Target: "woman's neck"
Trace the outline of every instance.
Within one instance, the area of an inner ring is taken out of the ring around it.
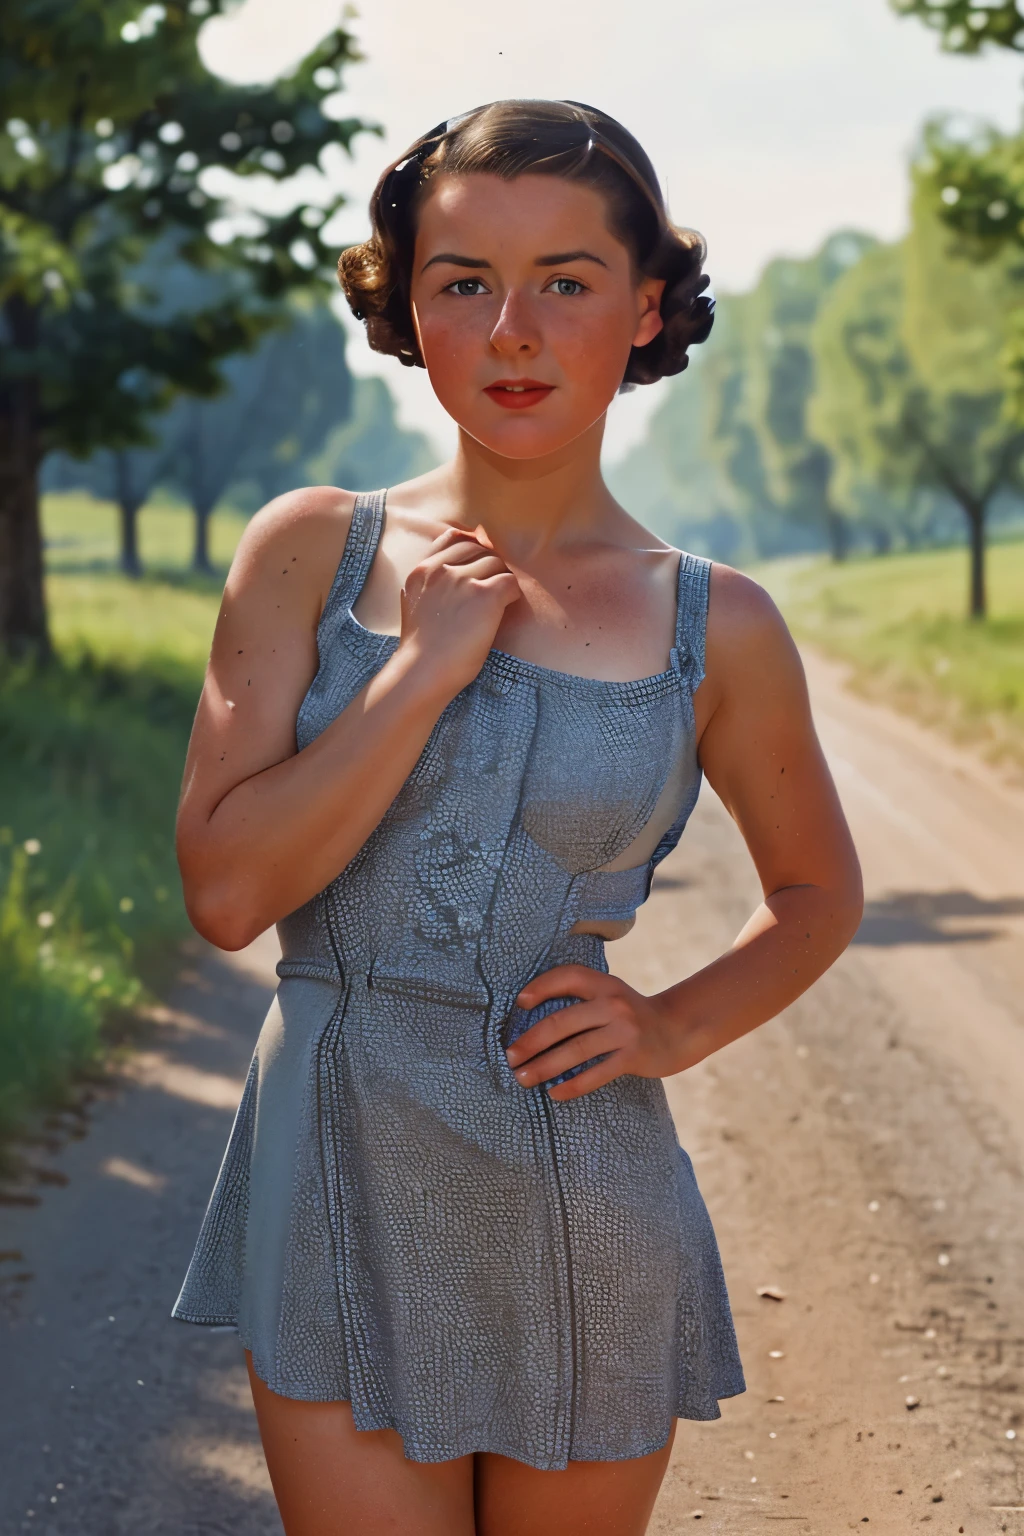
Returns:
[[[601,476],[600,457],[604,426],[604,418],[556,453],[540,459],[509,459],[495,454],[461,431],[455,459],[439,473],[449,510],[445,519],[472,530],[481,525],[497,552],[527,565],[533,557],[609,528],[620,511]]]

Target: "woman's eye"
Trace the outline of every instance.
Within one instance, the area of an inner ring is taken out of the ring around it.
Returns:
[[[466,278],[457,280],[449,286],[448,291],[464,297],[472,297],[477,296],[487,291],[482,280],[477,278]]]
[[[553,284],[553,290],[561,296],[572,297],[585,291],[585,286],[581,281],[566,277],[558,277]]]

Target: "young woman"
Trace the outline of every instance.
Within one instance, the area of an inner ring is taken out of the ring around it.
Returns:
[[[813,730],[799,660],[777,611],[754,582],[654,539],[611,498],[598,466],[606,409],[620,386],[679,372],[712,325],[701,237],[670,225],[651,163],[631,135],[606,115],[575,103],[517,101],[485,106],[426,135],[377,184],[370,241],[343,254],[340,281],[374,348],[421,367],[461,431],[454,461],[418,480],[366,497],[323,486],[282,496],[250,524],[229,576],[187,764],[180,816],[180,860],[191,919],[212,943],[236,950],[276,921],[283,946],[280,979],[176,1315],[193,1323],[238,1323],[272,1481],[288,1536],[638,1536],[646,1528],[679,1418],[707,1419],[744,1386],[714,1236],[660,1084],[777,1014],[826,969],[853,936],[861,907],[857,860]],[[608,974],[603,943],[625,932],[695,804],[702,770],[737,821],[759,871],[765,898],[724,957],[650,998]]]

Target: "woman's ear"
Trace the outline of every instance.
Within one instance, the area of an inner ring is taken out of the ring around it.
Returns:
[[[638,324],[633,341],[633,346],[639,347],[647,344],[655,338],[663,328],[664,323],[660,311],[660,306],[666,283],[665,279],[644,277],[637,286]]]

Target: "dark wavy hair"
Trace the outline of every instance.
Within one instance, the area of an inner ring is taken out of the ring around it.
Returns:
[[[653,164],[636,139],[619,122],[596,109],[573,101],[509,100],[484,105],[425,134],[381,175],[370,202],[371,238],[344,250],[338,264],[339,280],[353,314],[366,323],[369,346],[379,352],[395,355],[407,366],[424,366],[412,324],[410,292],[417,212],[432,177],[441,174],[488,173],[509,181],[524,173],[554,175],[592,188],[606,199],[610,231],[629,249],[638,273],[666,280],[660,309],[664,327],[649,344],[631,349],[623,384],[648,384],[686,369],[689,346],[705,341],[712,327],[715,303],[703,265],[707,247],[700,233],[671,224]]]

